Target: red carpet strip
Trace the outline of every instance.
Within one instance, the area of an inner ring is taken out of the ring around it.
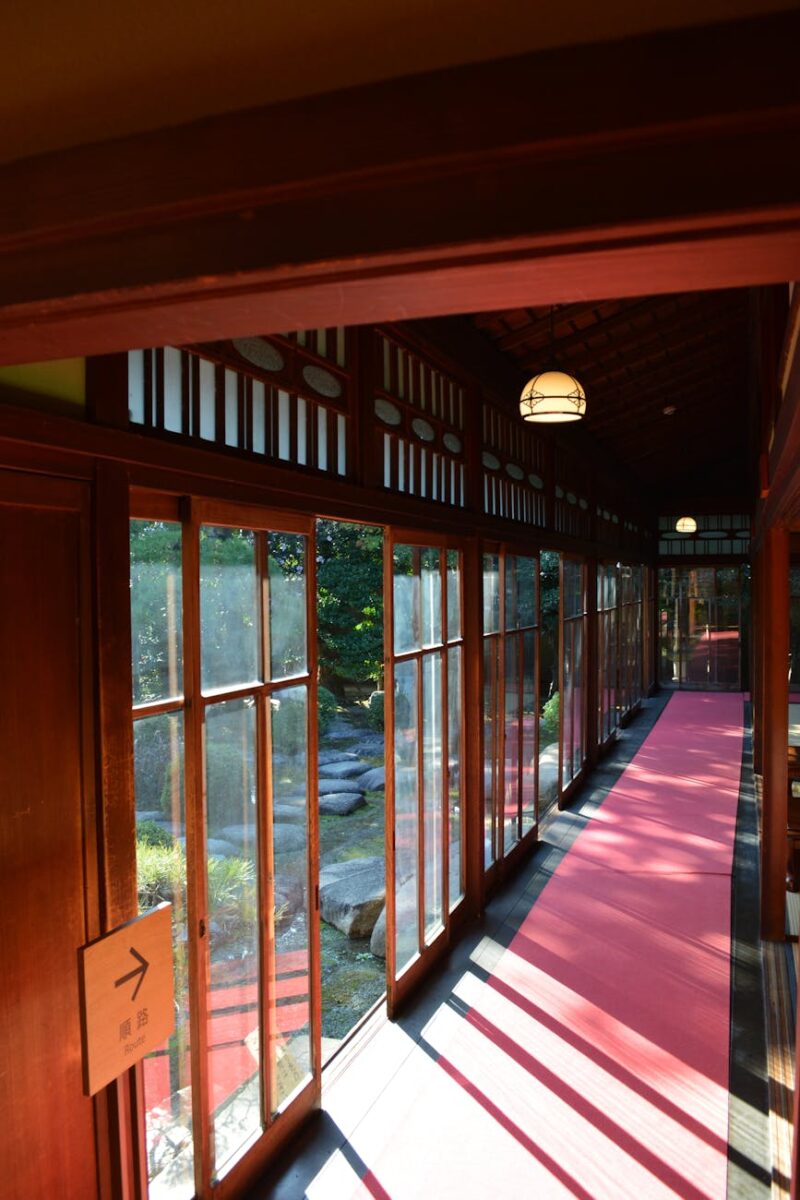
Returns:
[[[348,1133],[350,1149],[368,1172],[359,1181],[341,1156],[330,1161],[306,1192],[310,1200],[380,1196],[398,1200],[540,1197],[724,1200],[727,1174],[731,874],[743,737],[743,699],[738,694],[676,693],[634,759],[562,861],[505,950],[484,946],[482,958],[491,968],[467,971],[423,1032],[423,1042],[401,1053],[398,1029],[387,1035],[394,1061],[369,1110]]]

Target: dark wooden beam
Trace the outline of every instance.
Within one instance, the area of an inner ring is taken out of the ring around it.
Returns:
[[[540,334],[544,344],[549,344],[551,327],[550,308],[544,310],[544,314],[531,319],[527,324],[497,338],[496,343],[500,350],[507,352],[533,339],[538,339]],[[560,344],[575,331],[560,338],[555,331],[560,325],[569,324],[587,315],[596,319],[596,312],[602,306],[597,301],[587,304],[563,305],[555,307],[552,325],[555,338]]]
[[[675,302],[671,295],[645,299],[637,303],[628,303],[619,311],[609,316],[596,320],[592,324],[579,329],[564,337],[556,338],[556,351],[559,357],[568,354],[574,347],[584,347],[587,339],[612,334],[618,329],[630,325],[635,318],[653,314],[665,306]]]
[[[0,362],[16,362],[149,345],[184,344],[257,332],[567,302],[765,283],[800,276],[800,92],[794,49],[800,40],[800,12],[787,12],[756,19],[519,56],[316,97],[13,163],[0,169]],[[557,165],[559,188],[542,189],[543,172]],[[531,104],[530,77],[537,78],[537,103]],[[675,178],[692,179],[692,188],[676,189]],[[681,62],[680,88],[675,86],[675,62]],[[609,77],[626,83],[609,89]]]
[[[562,358],[560,348],[555,347],[564,367],[576,374],[593,371],[600,378],[609,378],[665,355],[673,357],[682,355],[686,347],[702,343],[712,347],[718,342],[727,340],[733,343],[737,353],[742,353],[735,339],[747,321],[747,314],[740,314],[741,305],[736,308],[730,307],[726,313],[701,307],[681,310],[687,314],[680,322],[653,325],[646,329],[632,329],[627,337],[613,339],[603,347],[586,347],[583,353]]]

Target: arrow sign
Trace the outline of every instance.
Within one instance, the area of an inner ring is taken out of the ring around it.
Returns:
[[[140,965],[116,980],[114,985],[117,989],[138,976],[139,978],[130,1000],[135,1000],[139,991],[150,963],[134,948],[130,946],[130,954],[134,956],[138,961]]]

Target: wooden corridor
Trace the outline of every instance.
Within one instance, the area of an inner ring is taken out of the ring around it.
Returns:
[[[755,817],[741,695],[677,693],[651,701],[604,765],[593,774],[574,811],[558,814],[544,827],[539,849],[516,881],[491,904],[483,926],[454,950],[443,974],[395,1025],[377,1019],[364,1029],[346,1062],[333,1062],[323,1092],[323,1111],[292,1159],[250,1193],[253,1200],[456,1197],[515,1196],[601,1198],[766,1196],[769,1192],[763,1038],[752,959],[741,951],[752,900],[741,891],[754,883],[745,858]]]

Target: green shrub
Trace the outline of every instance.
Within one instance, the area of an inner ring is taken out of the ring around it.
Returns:
[[[367,712],[369,724],[376,729],[382,732],[384,729],[385,693],[380,690],[376,690],[370,695],[367,707]]]
[[[540,740],[542,744],[559,739],[559,693],[555,692],[549,700],[544,705],[540,727]]]
[[[152,819],[137,823],[136,830],[136,840],[149,846],[158,846],[170,848],[175,844],[172,835],[162,826]]]
[[[137,840],[136,852],[139,906],[141,910],[149,909],[163,902],[174,903],[176,895],[180,896],[185,888],[186,878],[186,868],[184,852],[180,843],[174,842],[168,846]]]
[[[329,727],[334,719],[338,709],[338,703],[336,698],[330,690],[320,685],[317,690],[318,694],[318,724],[319,732],[322,733]]]

